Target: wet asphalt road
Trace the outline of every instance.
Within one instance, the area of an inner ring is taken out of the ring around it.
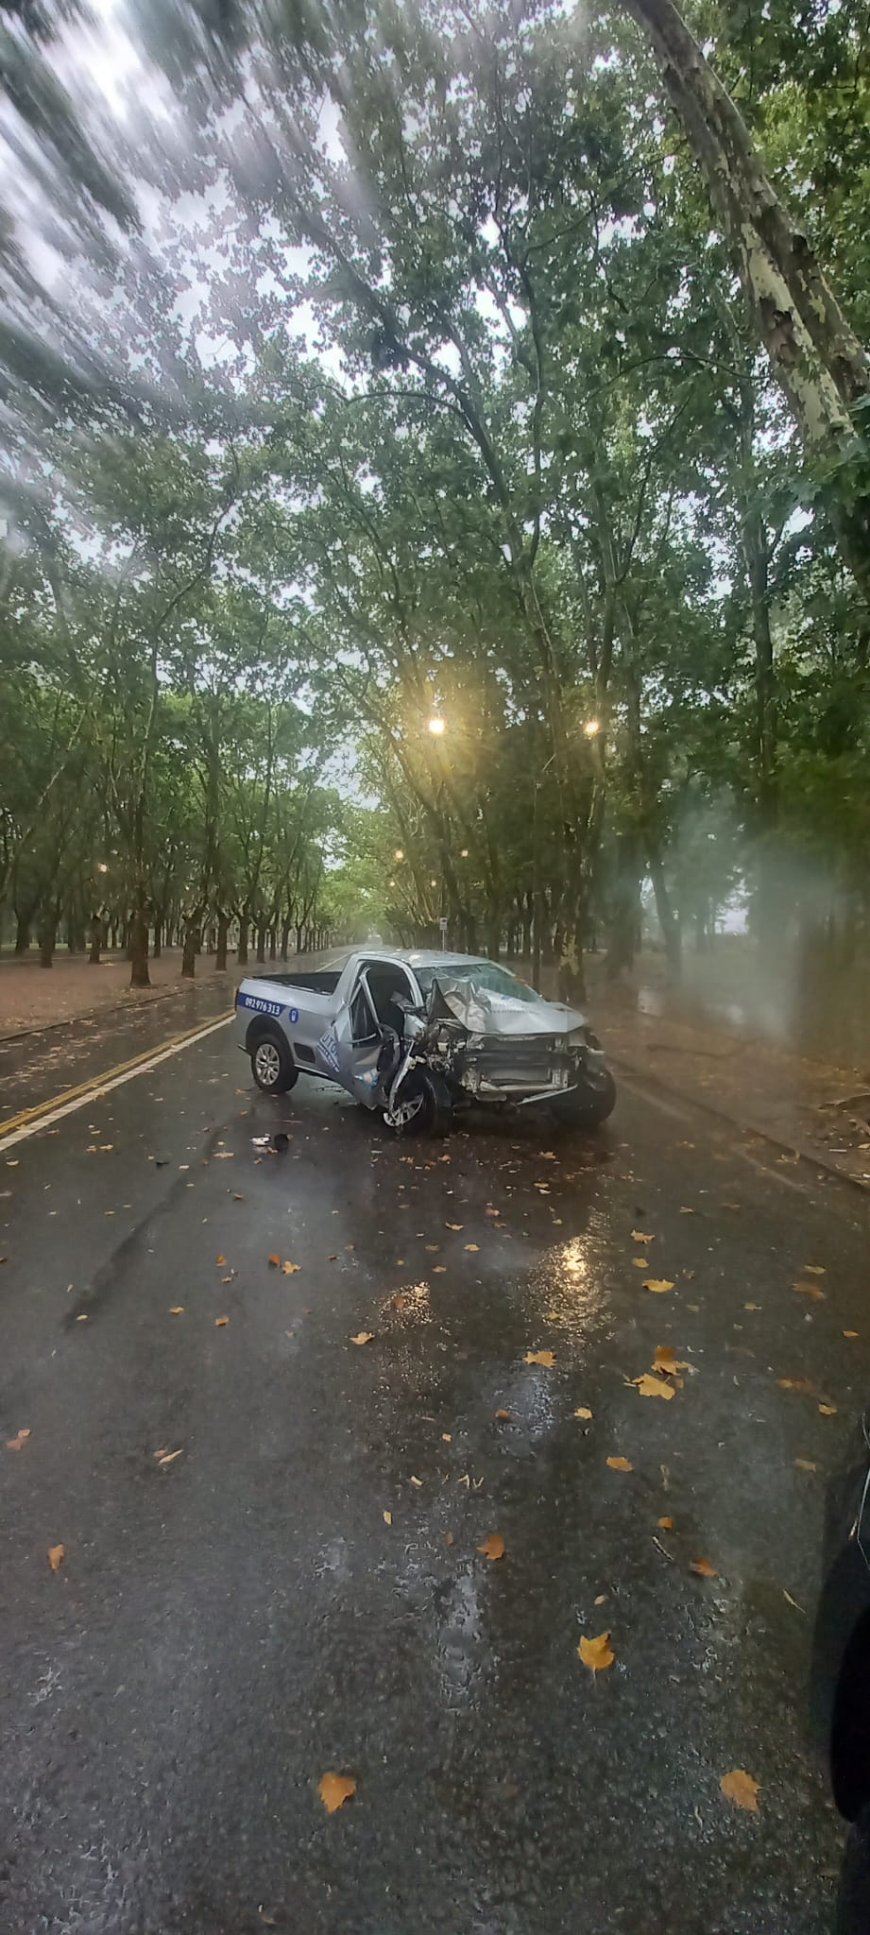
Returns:
[[[247,1935],[270,1926],[312,1935],[818,1935],[829,1927],[840,1831],[804,1742],[804,1684],[825,1482],[870,1381],[866,1208],[856,1193],[775,1159],[679,1103],[627,1088],[609,1134],[556,1142],[524,1125],[428,1144],[397,1142],[323,1084],[278,1101],[258,1097],[227,1030],[0,1155],[0,1633],[0,1932],[15,1935]],[[632,1385],[666,1343],[692,1368],[672,1400],[644,1399]],[[576,1657],[579,1637],[610,1630],[617,1663],[595,1679]],[[738,1813],[718,1787],[733,1767],[760,1781],[759,1814]],[[353,1776],[356,1796],[329,1818],[316,1791],[326,1770]],[[503,1536],[506,1556],[492,1563],[477,1550],[491,1532]],[[280,1154],[255,1142],[279,1127],[290,1137]],[[781,1378],[810,1378],[816,1395],[780,1389]],[[675,1284],[662,1295],[641,1288],[648,1276]],[[52,1573],[47,1548],[63,1543],[64,1565]],[[689,1572],[704,1557],[716,1578]]]

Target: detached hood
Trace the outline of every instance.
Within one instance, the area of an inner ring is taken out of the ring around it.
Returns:
[[[562,1004],[543,1001],[531,1003],[475,987],[465,978],[451,982],[446,972],[444,978],[437,978],[433,985],[433,993],[440,997],[446,1011],[471,1033],[487,1036],[529,1037],[566,1035],[586,1025],[586,1018],[581,1012]]]

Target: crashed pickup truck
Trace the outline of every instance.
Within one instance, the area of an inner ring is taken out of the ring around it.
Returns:
[[[548,1110],[570,1124],[592,1128],[607,1119],[615,1104],[615,1087],[599,1041],[580,1011],[545,999],[499,964],[472,956],[370,949],[347,954],[318,970],[243,979],[236,995],[237,1043],[250,1057],[255,1082],[267,1093],[286,1092],[304,1072],[337,1083],[369,1111],[380,1112],[391,1130],[446,1133],[455,1112],[472,1104],[500,1108]]]

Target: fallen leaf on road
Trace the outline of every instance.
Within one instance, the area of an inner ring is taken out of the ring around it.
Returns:
[[[81,1322],[88,1321],[88,1313],[80,1313],[76,1319],[77,1322]]]
[[[505,1554],[505,1542],[503,1536],[497,1533],[491,1533],[478,1548],[479,1552],[489,1560],[494,1562],[503,1558]]]
[[[804,1471],[810,1471],[815,1472],[818,1468],[816,1462],[799,1457],[795,1457],[794,1463],[797,1468]]]
[[[601,1593],[595,1597],[594,1602],[593,1602],[596,1608],[606,1603],[608,1596],[606,1593]]]
[[[664,1378],[650,1373],[646,1373],[638,1378],[631,1381],[642,1397],[672,1400],[675,1395],[675,1387]]]
[[[858,1338],[860,1333],[855,1330],[844,1330],[842,1334],[847,1339],[854,1339]]]
[[[215,1321],[215,1327],[225,1327],[229,1325],[230,1320],[228,1315],[218,1317]]]
[[[659,1529],[671,1532],[674,1528],[674,1521],[672,1517],[664,1516],[659,1518],[657,1522]]]
[[[690,1562],[689,1569],[691,1573],[703,1578],[714,1578],[718,1577],[718,1573],[709,1560],[705,1558],[701,1558]]]
[[[223,1160],[234,1159],[234,1152],[224,1151],[217,1151],[214,1157],[215,1160]]]
[[[222,1254],[217,1256],[215,1260],[217,1267],[226,1267],[227,1263],[227,1258]]]
[[[511,1417],[510,1411],[506,1409],[498,1409],[495,1414],[495,1419],[500,1422],[509,1421]]]
[[[658,1345],[655,1351],[652,1367],[654,1371],[664,1374],[674,1372],[678,1369],[675,1349],[671,1346]]]
[[[350,1338],[351,1343],[357,1346],[362,1346],[373,1340],[375,1334],[367,1331],[361,1331]]]
[[[464,1246],[466,1253],[479,1253],[479,1246],[474,1243],[470,1243]]]
[[[327,1771],[320,1779],[318,1793],[328,1814],[332,1814],[339,1810],[357,1791],[357,1781],[352,1777]]]
[[[789,1378],[779,1378],[777,1382],[778,1387],[784,1390],[793,1391],[805,1394],[814,1394],[814,1386],[808,1378],[795,1379]]]
[[[388,1526],[392,1526],[393,1520],[392,1512],[388,1510],[384,1510],[382,1515],[384,1523]]]
[[[593,1416],[592,1409],[586,1406],[582,1406],[575,1409],[573,1417],[584,1420],[591,1420]]]
[[[59,1544],[48,1548],[48,1560],[52,1571],[56,1572],[60,1569],[64,1562],[65,1556],[65,1548],[63,1544]]]
[[[464,1226],[457,1223],[449,1223],[449,1222],[444,1225],[449,1230],[455,1232],[461,1231],[464,1227]]]
[[[666,1279],[647,1279],[643,1285],[643,1289],[654,1294],[663,1294],[674,1289],[674,1282]]]
[[[21,1428],[15,1436],[6,1442],[6,1449],[13,1451],[20,1451],[30,1436],[31,1432],[30,1428]]]
[[[423,1481],[418,1478],[417,1476],[412,1474],[409,1481],[414,1487],[419,1489],[423,1487]]]
[[[754,1302],[746,1302],[744,1305],[744,1310],[748,1312],[756,1312],[760,1310],[761,1306]]]
[[[277,1253],[273,1253],[268,1256],[268,1263],[270,1267],[279,1268],[281,1260],[280,1257]]]
[[[613,1470],[621,1472],[629,1472],[633,1471],[633,1465],[628,1459],[622,1456],[609,1456],[606,1461],[608,1467]]]
[[[783,1595],[791,1606],[806,1616],[806,1610],[787,1590],[783,1588]]]
[[[832,1416],[837,1414],[837,1406],[825,1403],[819,1403],[818,1409],[821,1415],[828,1416]]]
[[[285,1260],[282,1265],[283,1274],[290,1276],[300,1272],[302,1267],[290,1261]]]
[[[808,1283],[801,1281],[797,1281],[792,1286],[795,1293],[806,1295],[816,1300],[825,1300],[826,1293],[815,1284]]]
[[[632,1240],[641,1244],[647,1244],[652,1243],[655,1239],[654,1234],[650,1234],[644,1233],[638,1230],[631,1230],[631,1236]]]
[[[500,1213],[498,1209],[492,1206],[487,1206],[485,1209],[485,1214],[489,1217],[498,1217]]]
[[[182,1454],[183,1448],[179,1448],[172,1452],[155,1453],[159,1467],[164,1468],[170,1465]]]
[[[632,1259],[632,1263],[634,1267],[647,1269],[648,1267],[649,1259],[645,1256],[637,1256]]]
[[[720,1789],[724,1796],[740,1808],[758,1813],[758,1802],[759,1784],[750,1774],[740,1769],[735,1769],[723,1776],[720,1782]]]
[[[802,1266],[805,1275],[823,1276],[827,1273],[825,1266],[809,1265]]]
[[[553,1350],[546,1350],[530,1351],[525,1354],[524,1361],[527,1365],[536,1365],[548,1368],[554,1367],[555,1357]]]
[[[615,1654],[610,1645],[610,1632],[605,1632],[593,1638],[581,1637],[577,1651],[582,1662],[594,1673],[606,1670],[612,1666],[615,1660]]]
[[[445,1274],[447,1266],[443,1265],[437,1265],[433,1267],[431,1274]]]
[[[177,1315],[184,1314],[184,1306],[174,1306],[169,1308],[169,1314],[176,1316]]]

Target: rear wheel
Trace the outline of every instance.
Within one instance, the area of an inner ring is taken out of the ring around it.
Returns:
[[[402,1086],[396,1107],[392,1115],[385,1114],[385,1123],[397,1134],[414,1133],[444,1136],[450,1131],[452,1108],[449,1090],[440,1077],[426,1070],[416,1069],[408,1077]]]
[[[288,1046],[277,1032],[268,1032],[259,1036],[251,1052],[251,1064],[253,1076],[257,1085],[263,1092],[275,1094],[289,1091],[295,1084],[298,1078],[298,1072],[294,1065]]]
[[[838,1898],[835,1935],[866,1935],[870,1925],[870,1802],[861,1811],[850,1833],[846,1848]]]
[[[606,1069],[593,1079],[587,1077],[580,1086],[554,1103],[553,1108],[557,1119],[566,1126],[592,1129],[603,1123],[612,1114],[616,1101],[616,1087],[612,1075]]]

